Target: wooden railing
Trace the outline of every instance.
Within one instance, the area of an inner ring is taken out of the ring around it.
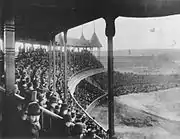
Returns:
[[[82,109],[82,107],[77,101],[71,93],[71,96],[74,100],[75,102],[78,106],[84,113],[85,114],[87,115],[89,119],[90,119],[98,126],[102,128],[104,132],[107,132],[107,130],[103,127],[95,120],[86,112],[86,109],[85,111],[83,107]]]
[[[40,105],[40,109],[45,113],[48,115],[54,117],[52,118],[57,118],[62,119],[64,118],[46,109],[41,106]],[[92,121],[96,123],[96,125],[100,126],[101,128],[102,126],[98,124],[100,123],[97,123],[84,109],[79,105],[80,104],[76,102],[76,103],[82,110]],[[25,100],[25,98],[17,94],[13,95],[20,100],[23,100],[21,101]],[[94,136],[98,139],[100,139],[102,138],[97,135]],[[103,127],[102,129],[106,132],[107,132]],[[74,100],[76,101],[75,98]]]
[[[89,113],[96,104],[97,101],[104,97],[108,95],[108,93],[106,93],[97,98],[86,108],[86,112]]]
[[[1,86],[0,85],[0,90],[1,92],[5,92],[5,89]]]
[[[95,120],[84,110],[74,97],[70,92],[72,98],[80,109],[85,113],[83,114],[86,114],[89,119],[93,121],[96,125],[102,128],[105,133],[107,133],[107,130],[105,129]],[[41,106],[40,105],[40,110],[41,108],[42,112],[54,118],[62,119],[64,118],[56,114]],[[18,99],[22,101],[26,101],[24,100],[26,99],[18,94],[14,94],[14,96]],[[5,93],[5,89],[4,88],[0,86],[0,91]],[[79,73],[81,72],[76,73],[74,76],[73,74],[69,80],[73,78],[73,77]],[[96,137],[96,138],[100,139],[102,138],[97,135],[96,136]],[[86,70],[84,69],[83,71],[86,71],[87,69]]]
[[[50,116],[51,116],[55,118],[63,119],[64,118],[46,109],[41,106],[40,107],[40,108],[42,111],[43,112]],[[13,95],[17,98],[21,100],[25,100],[25,98],[17,94]]]
[[[103,127],[95,120],[93,119],[91,115],[89,115],[89,113],[83,108],[82,107],[77,101],[74,96],[73,93],[75,92],[71,92],[76,90],[71,88],[75,88],[73,87],[75,86],[72,87],[72,82],[71,81],[75,76],[84,71],[85,72],[89,71],[87,70],[83,70],[77,74],[75,74],[70,77],[68,81],[68,86],[71,91],[70,90],[70,94],[73,99],[77,105],[89,118],[90,119],[98,126],[102,128],[105,133],[107,133],[107,130]],[[104,72],[106,70],[103,68],[98,68],[94,69],[97,70],[101,72]],[[76,81],[76,86],[79,82]],[[90,70],[92,70],[91,68]],[[97,73],[99,73],[98,71]]]

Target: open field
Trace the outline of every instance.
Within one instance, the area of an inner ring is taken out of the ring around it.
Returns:
[[[180,137],[180,108],[180,88],[171,88],[173,89],[164,90],[155,92],[134,94],[126,95],[118,97],[115,97],[115,128],[116,134],[118,138],[131,139],[179,139]],[[103,126],[107,128],[107,99],[102,99],[96,107],[91,110],[90,114],[95,117],[97,121],[101,123]]]
[[[131,94],[115,97],[115,131],[118,138],[129,139],[180,139],[180,88],[172,88],[170,89],[147,93],[141,93]],[[180,75],[180,56],[179,54],[180,50],[136,50],[138,51],[133,50],[130,56],[127,49],[123,51],[114,52],[114,70],[121,72],[132,72],[138,74],[147,74],[163,75],[167,74]],[[107,114],[108,116],[107,99],[101,99],[97,105],[91,110],[90,114],[100,123],[106,128],[108,124]],[[101,56],[100,60],[103,64],[106,69],[107,67],[107,54]],[[171,80],[168,80],[168,83],[171,83]]]
[[[114,68],[116,71],[125,72],[132,72],[140,74],[169,74],[180,73],[180,57],[178,52],[180,52],[179,50],[174,51],[172,50],[132,50],[133,53],[130,55],[127,54],[128,50],[123,50],[125,51],[115,51],[114,54]],[[106,69],[107,67],[107,55],[106,55],[102,53],[100,60],[104,66]]]
[[[116,71],[125,72],[131,72],[139,74],[169,74],[180,73],[180,64],[176,61],[178,60],[167,61],[164,59],[157,59],[156,57],[148,56],[117,56],[115,57],[114,58],[114,68]],[[102,57],[101,61],[103,64],[106,69],[107,67],[107,62],[105,56],[104,58]]]

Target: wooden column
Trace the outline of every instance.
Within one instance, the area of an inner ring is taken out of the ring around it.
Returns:
[[[24,51],[25,49],[25,43],[23,41],[22,44],[21,53],[26,51]]]
[[[61,64],[63,57],[63,50],[64,40],[62,36],[62,33],[61,33],[58,35],[59,39],[59,45],[60,49],[59,50],[59,64],[58,65],[60,68],[60,70],[62,65]]]
[[[4,40],[5,56],[5,64],[4,64],[6,75],[6,82],[5,80],[6,86],[6,95],[11,95],[9,94],[13,93],[14,89],[15,77],[15,30],[14,19],[10,19],[12,20],[6,20],[4,23]]]
[[[61,65],[63,57],[63,51],[62,53],[63,49],[63,47],[64,46],[60,45],[60,69],[62,65]]]
[[[48,48],[49,58],[49,70],[48,81],[50,83],[48,83],[50,87],[51,83],[51,65],[52,61],[51,63],[52,59],[51,50],[52,43],[51,40]]]
[[[105,30],[107,38],[108,44],[108,115],[109,137],[110,139],[113,138],[114,134],[115,134],[114,129],[114,102],[113,85],[113,38],[115,34],[115,23],[114,25],[115,18],[114,18],[111,16],[110,16],[105,19],[106,21],[106,28]]]
[[[67,92],[68,94],[67,87],[67,46],[66,48],[67,40],[67,31],[65,31],[64,34],[64,54],[65,58],[64,65],[65,66],[64,69],[64,78],[65,84],[64,85],[65,89],[64,96],[64,102],[67,102],[66,98],[67,100]]]
[[[0,86],[5,83],[3,81],[2,79],[2,76],[4,72],[4,54],[0,56]],[[2,114],[3,106],[2,108],[3,104],[3,96],[5,92],[0,88],[0,120],[2,125]],[[3,28],[1,26],[0,31],[1,34],[0,35],[1,35],[0,38],[3,38]],[[0,53],[2,53],[3,52],[4,53],[3,43],[3,39],[2,40],[2,47],[1,45],[2,49],[1,51],[0,49]],[[0,138],[2,138],[2,133],[0,133]]]
[[[90,52],[93,53],[93,49],[94,48],[90,47]]]
[[[3,49],[1,49],[4,53],[4,48],[3,39],[4,33],[3,35],[4,31],[3,32],[4,29],[2,25],[0,28],[0,38],[2,41],[1,48]]]
[[[52,43],[53,45],[53,93],[56,93],[56,56],[55,47],[56,47],[54,42]]]
[[[28,48],[28,44],[26,42],[25,44],[25,52],[27,52]]]
[[[3,116],[2,114],[3,122],[3,138],[13,138],[11,137],[17,138],[15,133],[16,133],[18,128],[17,127],[18,124],[16,118],[15,118],[17,113],[16,108],[16,103],[14,97],[13,98],[14,93],[15,73],[15,28],[14,11],[14,1],[12,0],[4,0],[3,4],[2,17],[2,23],[4,27],[3,38],[4,36],[4,47],[5,53],[4,60],[5,80],[5,92],[3,95]]]
[[[100,62],[100,47],[98,47],[98,59]]]
[[[3,40],[3,27],[1,27],[0,30],[0,39],[2,39],[1,49],[2,48],[1,50],[0,48],[0,53],[2,53],[3,55],[0,56],[0,82],[3,82],[2,81],[2,76],[4,72],[4,51]],[[3,94],[0,94],[0,96],[1,95]],[[0,97],[3,98],[1,96]],[[1,58],[1,56],[2,56],[2,57]],[[0,83],[0,84],[1,84],[2,83]]]

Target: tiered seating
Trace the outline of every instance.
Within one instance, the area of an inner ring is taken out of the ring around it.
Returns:
[[[74,136],[78,134],[84,134],[84,136],[92,136],[95,134],[103,138],[107,137],[102,128],[96,125],[92,119],[85,115],[83,110],[77,105],[71,97],[70,93],[67,94],[67,104],[64,103],[64,60],[63,53],[61,61],[55,61],[60,64],[58,66],[57,64],[55,76],[56,78],[55,90],[53,90],[53,76],[54,72],[52,67],[53,63],[49,64],[49,56],[47,52],[41,49],[37,49],[39,50],[26,52],[19,54],[16,60],[16,77],[15,92],[20,95],[26,98],[26,104],[19,104],[18,107],[19,112],[22,117],[26,117],[25,111],[27,110],[27,106],[30,100],[33,93],[37,93],[37,98],[38,102],[42,107],[46,108],[55,113],[63,117],[63,120],[50,118],[47,115],[41,116],[41,120],[42,128],[40,136],[47,137]],[[114,72],[114,91],[115,95],[119,95],[133,93],[144,92],[148,92],[161,89],[166,89],[172,87],[179,86],[179,76],[169,75],[139,75],[131,73],[122,73]],[[72,75],[84,70],[95,68],[103,68],[102,64],[88,51],[85,50],[81,52],[76,52],[68,51],[68,64],[67,68],[68,72],[68,78]],[[75,98],[81,105],[84,109],[98,97],[104,94],[104,92],[95,86],[83,79],[78,86],[74,94]],[[92,76],[92,78],[96,81],[103,90],[107,90],[107,73],[103,73]],[[81,129],[77,126],[84,127]]]
[[[114,81],[113,85],[114,93],[116,96],[129,94],[131,93],[135,93],[144,92],[144,93],[171,88],[180,86],[179,75],[140,75],[132,73],[124,73],[114,72]],[[107,90],[108,85],[107,84],[108,76],[107,78],[107,73],[102,73],[92,76],[101,87],[105,90]]]
[[[83,69],[87,69],[85,70],[89,69],[98,68],[104,67],[103,66],[100,61],[97,60],[89,51],[85,50],[84,50],[80,52],[74,52],[76,53],[70,52],[68,52],[68,57],[71,57],[71,59],[69,63],[71,63],[68,65],[70,65],[69,69],[73,69],[70,71],[73,71],[73,73],[81,71]]]
[[[76,99],[81,105],[85,110],[89,104],[90,105],[96,98],[97,98],[104,94],[104,91],[101,90],[95,86],[94,86],[86,81],[87,80],[82,80],[78,85],[78,86],[74,94],[74,95]]]
[[[19,111],[22,115],[21,116],[25,117],[25,112],[27,109],[27,105],[30,100],[33,93],[37,93],[37,98],[40,105],[61,116],[65,119],[62,120],[52,119],[46,116],[42,116],[44,117],[41,121],[43,125],[41,136],[43,137],[74,136],[80,133],[85,135],[83,136],[91,136],[95,134],[102,138],[106,135],[102,128],[96,125],[93,120],[86,116],[80,108],[76,106],[76,103],[72,99],[70,94],[67,95],[67,104],[64,104],[64,93],[63,95],[64,89],[64,69],[63,58],[61,64],[56,67],[57,70],[56,75],[56,89],[54,93],[53,88],[53,68],[49,68],[48,53],[40,49],[39,50],[23,53],[18,56],[16,60],[16,93],[26,98],[27,104],[23,105],[19,104]],[[87,51],[77,52],[70,52],[69,50],[68,55],[68,77],[75,73],[80,71],[84,69],[101,68],[102,66],[91,53]],[[79,123],[82,127],[83,124],[83,130],[78,129]],[[62,129],[62,132],[59,130]]]

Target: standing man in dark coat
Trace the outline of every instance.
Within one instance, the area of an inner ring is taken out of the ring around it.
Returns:
[[[37,102],[33,102],[29,103],[27,115],[28,115],[27,119],[24,123],[26,129],[27,137],[25,138],[34,139],[38,139],[39,137],[39,131],[41,128],[39,121],[41,112],[39,105]]]

